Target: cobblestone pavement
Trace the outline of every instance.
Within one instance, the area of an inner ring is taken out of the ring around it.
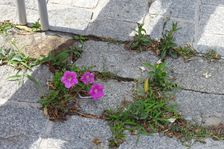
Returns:
[[[144,23],[148,34],[155,38],[159,38],[162,33],[163,23],[165,18],[170,17],[168,27],[172,21],[177,21],[182,28],[178,31],[176,40],[180,44],[184,44],[189,43],[194,45],[199,51],[204,52],[209,48],[216,47],[219,52],[224,55],[223,50],[222,36],[224,22],[223,21],[224,1],[220,0],[156,0],[153,2],[143,0],[48,0],[49,17],[51,29],[81,34],[93,35],[103,37],[109,37],[119,40],[126,40],[130,39],[136,26],[136,22]],[[95,119],[85,118],[77,116],[71,116],[66,122],[51,122],[44,116],[37,101],[38,101],[43,94],[47,92],[46,85],[47,80],[51,79],[52,75],[46,66],[37,66],[30,72],[32,76],[40,80],[42,86],[42,90],[38,90],[33,82],[27,79],[21,83],[9,81],[6,79],[17,72],[8,65],[0,66],[0,149],[7,149],[93,149],[108,149],[108,140],[112,135],[109,127],[106,121]],[[220,60],[216,62],[209,62],[200,57],[194,57],[191,61],[186,62],[181,59],[168,59],[167,64],[169,69],[182,89],[176,95],[177,108],[187,120],[203,125],[208,126],[217,125],[224,122],[224,80],[223,76],[224,70],[224,60]],[[84,44],[82,56],[75,62],[80,65],[90,66],[95,65],[95,71],[104,72],[111,72],[121,77],[126,78],[138,79],[146,77],[146,72],[142,72],[140,68],[146,62],[155,63],[159,60],[152,52],[143,52],[139,53],[125,49],[123,44],[114,43],[103,41],[88,40]],[[10,46],[9,43],[12,39],[28,54],[33,57],[37,57],[41,55],[46,55],[51,51],[56,49],[62,45],[66,47],[72,45],[69,35],[52,32],[44,33],[31,33],[27,34],[17,33],[13,33],[9,35],[0,35],[0,45],[6,47]],[[132,91],[136,84],[134,81],[125,81],[110,80],[101,82],[106,86],[106,95],[101,101],[93,102],[84,99],[80,101],[81,109],[87,113],[99,115],[106,109],[114,109],[118,107],[124,99],[129,101],[133,100],[132,95]],[[159,134],[154,134],[149,136],[145,135],[138,137],[127,134],[127,138],[125,142],[120,145],[119,149],[155,149],[159,148],[164,149],[182,149],[187,148],[174,138],[169,138]],[[16,18],[15,4],[14,0],[0,0],[0,20],[10,20],[17,22]],[[195,143],[190,147],[193,149],[220,149],[224,148],[224,141],[215,141],[208,137],[205,144],[201,143]],[[28,22],[34,22],[38,20],[37,0],[26,0],[27,6]],[[94,144],[94,139],[98,139],[102,142],[98,145]],[[204,77],[205,72],[211,77]]]

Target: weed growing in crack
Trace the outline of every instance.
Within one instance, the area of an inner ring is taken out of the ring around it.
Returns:
[[[88,38],[84,36],[80,35],[77,35],[73,36],[73,39],[77,41],[80,41],[78,42],[82,45],[80,46],[83,47],[84,42],[88,40]]]
[[[67,69],[65,68],[74,62],[80,57],[81,57],[82,50],[80,48],[76,47],[71,47],[67,49],[66,49],[61,52],[53,53],[49,54],[47,57],[43,58],[42,63],[48,63],[50,67],[50,70],[53,72],[57,71],[55,70],[60,70]]]
[[[31,28],[32,31],[35,32],[41,31],[41,24],[38,22],[34,22],[36,23],[32,23]]]
[[[141,51],[143,51],[144,47],[148,46],[149,44],[150,46],[151,40],[149,37],[149,36],[146,35],[146,31],[143,27],[143,24],[138,24],[138,31],[137,29],[136,33],[134,37],[134,39],[130,44],[130,49]]]
[[[211,130],[211,128],[199,126],[186,121],[176,109],[174,103],[172,102],[173,98],[169,96],[166,96],[165,91],[170,91],[177,86],[169,80],[168,74],[165,68],[165,63],[159,63],[161,64],[149,65],[150,69],[149,75],[144,84],[144,95],[136,94],[134,101],[125,106],[122,106],[115,111],[109,110],[105,111],[104,116],[110,125],[113,136],[110,140],[110,147],[119,147],[120,144],[124,142],[125,138],[125,131],[127,130],[133,135],[156,133],[157,132],[165,135],[169,137],[175,137],[181,141],[185,146],[191,145],[192,140],[197,141],[203,141],[204,138],[209,137],[219,139],[223,139],[224,135],[216,132],[218,131]]]
[[[221,58],[221,56],[217,51],[213,50],[209,50],[202,56],[209,61],[214,61],[222,59]]]
[[[108,120],[112,130],[113,136],[110,141],[110,145],[113,146],[119,146],[124,140],[125,139],[124,130],[129,130],[133,134],[144,134],[157,132],[164,127],[169,125],[170,124],[169,119],[172,118],[178,118],[178,114],[171,105],[168,105],[166,99],[157,98],[157,97],[152,94],[149,95],[144,97],[136,97],[135,101],[124,108],[122,108],[115,112],[111,111],[106,111],[105,114],[106,120]]]
[[[182,57],[183,57],[184,60],[188,60],[188,59],[192,58],[192,57],[197,55],[197,51],[189,45],[185,45],[187,46],[182,46],[175,48],[175,50],[178,54],[179,55]]]
[[[0,22],[0,34],[7,34],[7,33],[10,29],[14,28],[14,25],[8,21],[3,21],[5,22]]]
[[[174,49],[178,46],[177,45],[174,40],[174,34],[180,29],[177,27],[177,23],[173,23],[172,26],[171,30],[166,30],[167,31],[163,32],[163,36],[160,40],[160,44],[159,49],[160,50],[159,55],[161,58],[162,59],[164,60],[166,56],[169,56],[173,58],[177,58],[178,54]],[[163,27],[165,31],[166,24],[167,23],[164,23],[164,27]]]
[[[176,87],[177,87],[177,85],[171,81],[170,80],[165,63],[153,64],[155,65],[149,64],[148,63],[144,65],[148,68],[149,71],[148,72],[149,80],[150,84],[154,89],[162,91],[167,91],[171,90]]]
[[[41,62],[41,57],[40,59],[36,59],[32,58],[24,53],[23,53],[21,49],[20,50],[14,42],[12,42],[12,44],[15,48],[14,49],[10,49],[0,48],[0,57],[1,65],[7,64],[18,70],[27,69],[31,70],[32,68],[33,67],[39,65]]]

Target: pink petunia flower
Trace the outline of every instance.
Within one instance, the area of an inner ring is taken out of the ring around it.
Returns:
[[[101,84],[96,84],[98,83],[92,85],[90,90],[89,93],[93,100],[97,101],[98,100],[104,96],[104,86]]]
[[[67,71],[66,71],[63,76],[62,75],[61,81],[65,86],[65,87],[69,89],[70,88],[76,85],[77,84],[78,84],[77,76],[75,72]]]
[[[94,83],[94,74],[89,72],[86,72],[82,75],[80,80],[86,85]]]

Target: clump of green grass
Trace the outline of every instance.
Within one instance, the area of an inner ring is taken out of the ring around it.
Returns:
[[[165,57],[169,56],[173,58],[177,58],[178,54],[175,50],[176,46],[177,48],[177,43],[176,45],[174,35],[179,29],[177,26],[177,23],[173,23],[172,26],[171,30],[167,30],[164,32],[163,33],[163,37],[160,39],[159,52],[160,50],[159,55],[164,61]],[[164,23],[164,27],[163,27],[165,31],[166,23]]]
[[[144,65],[148,68],[148,71],[149,69],[148,73],[150,84],[154,89],[162,91],[167,91],[171,90],[176,87],[177,87],[177,85],[171,81],[167,71],[166,65],[165,63],[153,64],[155,65],[149,64],[148,63]]]
[[[210,61],[220,60],[221,58],[221,56],[217,51],[213,50],[208,50],[203,56],[204,58]]]
[[[88,38],[87,37],[80,35],[76,35],[72,37],[74,38],[72,39],[79,41],[82,46],[86,40],[87,42]]]
[[[224,134],[218,134],[214,131],[208,128],[195,125],[187,121],[182,117],[180,113],[176,111],[175,105],[170,102],[173,98],[162,93],[169,91],[176,87],[175,83],[170,82],[168,75],[165,68],[165,63],[159,63],[161,64],[149,65],[151,71],[149,72],[149,76],[146,80],[144,84],[144,95],[136,94],[134,101],[126,106],[121,106],[118,110],[114,111],[110,110],[106,111],[104,115],[106,120],[109,122],[113,136],[110,140],[110,147],[118,147],[125,140],[125,136],[124,131],[128,130],[133,134],[147,134],[154,133],[158,132],[170,137],[175,137],[181,141],[185,145],[191,144],[192,140],[199,141],[203,141],[204,138],[209,137],[215,137],[219,139],[223,139]]]
[[[10,29],[14,28],[14,25],[8,21],[3,21],[5,22],[0,22],[0,34],[7,34],[7,33]]]
[[[116,112],[108,111],[106,113],[106,118],[109,122],[112,128],[113,138],[110,140],[111,146],[119,146],[120,143],[122,143],[125,137],[124,132],[124,130],[129,130],[138,134],[150,132],[157,132],[161,125],[162,126],[170,124],[168,120],[170,117],[174,117],[178,116],[174,109],[170,106],[168,106],[165,100],[160,100],[153,96],[149,96],[142,99],[143,98],[138,98],[132,103],[125,108],[120,110]]]
[[[179,55],[182,57],[183,57],[184,60],[187,60],[191,58],[196,55],[197,55],[197,51],[189,45],[184,46],[175,48],[175,50],[178,54]]]
[[[73,62],[77,60],[81,55],[82,51],[80,48],[73,46],[75,47],[71,47],[60,52],[52,53],[47,56],[48,57],[43,58],[42,63],[48,63],[53,70],[51,71],[54,71],[58,69],[58,70],[62,70],[64,69],[72,63],[70,62]]]
[[[38,21],[34,23],[32,23],[31,28],[33,32],[36,32],[41,31],[41,25]]]
[[[7,64],[18,70],[27,69],[31,70],[32,68],[33,67],[39,65],[41,63],[41,59],[36,59],[32,58],[24,53],[23,54],[22,50],[17,47],[15,43],[11,43],[13,44],[15,48],[14,49],[10,49],[0,48],[0,60],[2,65],[5,64]]]
[[[149,36],[146,35],[146,31],[143,27],[143,24],[138,24],[138,29],[136,31],[136,35],[135,33],[134,39],[130,44],[130,49],[141,51],[143,51],[145,47],[151,44],[151,38],[150,40]]]

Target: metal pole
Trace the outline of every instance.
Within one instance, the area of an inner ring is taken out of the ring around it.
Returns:
[[[41,27],[42,30],[45,31],[49,29],[48,14],[47,9],[47,5],[46,0],[38,0],[38,4],[40,17]]]
[[[27,23],[26,12],[25,5],[25,1],[23,0],[16,0],[17,6],[17,10],[19,18],[19,23],[22,25],[26,25]]]

